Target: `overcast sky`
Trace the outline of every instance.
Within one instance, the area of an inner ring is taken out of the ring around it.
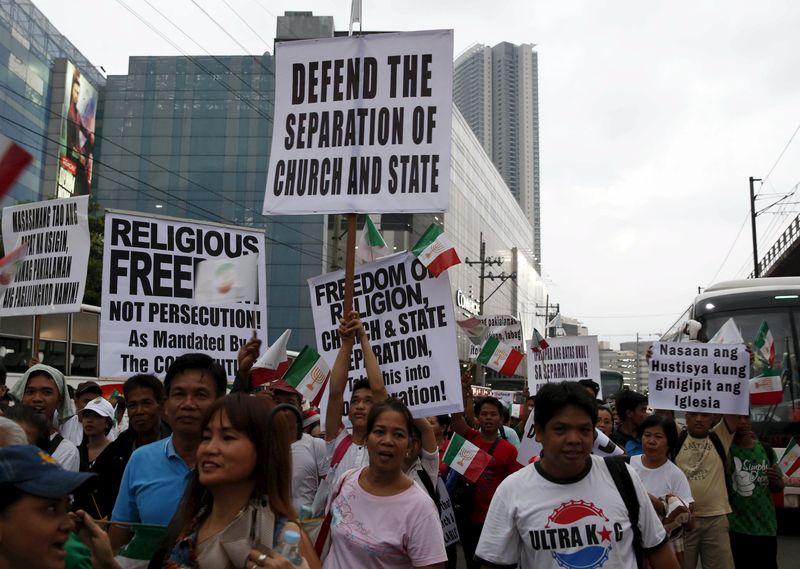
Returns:
[[[616,343],[631,336],[664,331],[688,305],[700,286],[747,275],[752,269],[747,177],[768,178],[758,208],[767,206],[800,183],[800,133],[772,169],[800,121],[800,4],[791,0],[649,1],[487,0],[363,0],[364,30],[455,29],[455,54],[476,42],[493,45],[501,41],[537,44],[539,59],[543,275],[554,301],[560,303],[564,314],[584,320],[591,333]],[[123,2],[190,55],[204,52],[157,14],[145,0],[33,0],[52,22],[88,59],[111,74],[126,74],[129,55],[172,55],[180,53],[123,7]],[[317,15],[333,15],[337,29],[348,29],[350,0],[150,0],[192,38],[215,55],[271,52],[277,16],[287,10],[311,10]],[[758,217],[760,249],[762,255],[800,209],[798,196]],[[198,5],[206,9],[235,40],[203,14]]]

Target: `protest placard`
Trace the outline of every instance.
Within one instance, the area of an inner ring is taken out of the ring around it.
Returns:
[[[474,317],[477,320],[488,329],[488,336],[495,337],[500,341],[521,352],[525,353],[521,324],[518,319],[510,315],[484,315]],[[475,360],[481,350],[481,345],[470,343],[470,359]]]
[[[510,408],[513,403],[516,392],[507,390],[492,390],[491,395],[499,400],[506,408]]]
[[[675,342],[655,342],[649,364],[649,404],[656,409],[668,409],[709,413],[723,413],[745,415],[749,414],[750,357],[743,344],[722,344]]]
[[[440,519],[441,521],[445,544],[445,546],[449,546],[459,541],[459,537],[455,515],[451,500],[444,482],[441,477],[437,477],[437,493],[439,500]]]
[[[542,450],[542,446],[540,442],[535,439],[534,413],[530,412],[526,421],[525,428],[522,434],[518,451],[517,459],[520,464],[525,465],[529,464],[531,459],[535,456],[539,456]]]
[[[266,276],[264,256],[265,244],[263,231],[163,217],[150,217],[120,212],[110,212],[106,214],[100,330],[100,375],[104,377],[124,377],[139,373],[162,375],[177,356],[190,352],[210,353],[224,368],[230,378],[237,370],[237,352],[256,329],[266,341]],[[198,271],[197,267],[205,260],[230,261],[237,266],[244,257],[249,265],[255,257],[257,261],[257,298],[256,302],[220,301],[229,287],[234,287],[228,273],[221,275],[214,271]],[[222,286],[213,297],[213,305],[197,302],[196,291],[206,291]],[[212,284],[196,282],[197,277],[212,279]]]
[[[7,253],[20,244],[27,246],[27,254],[18,267],[12,283],[3,292],[0,301],[0,316],[33,315],[79,311],[83,300],[88,262],[90,241],[88,222],[88,196],[44,201],[4,208],[2,216],[2,231],[4,247]]]
[[[442,212],[448,208],[452,109],[453,30],[437,30],[283,42],[276,43],[274,126],[263,214]]]
[[[461,390],[454,317],[448,276],[444,274],[437,278],[431,277],[426,268],[410,253],[400,253],[357,267],[355,273],[353,309],[359,312],[382,372],[387,391],[404,402],[416,417],[450,413],[462,410]],[[342,313],[344,289],[344,273],[339,271],[308,279],[318,350],[332,368],[340,346],[340,339],[337,330]],[[353,349],[349,378],[344,397],[346,414],[352,382],[366,376],[363,353],[358,342]],[[328,404],[326,395],[321,405]]]
[[[535,353],[531,348],[531,341],[527,341],[528,381],[530,394],[534,395],[542,385],[549,382],[576,381],[589,378],[601,385],[598,344],[596,336],[566,336],[554,338],[547,338],[548,347]],[[597,395],[602,399],[602,391]]]

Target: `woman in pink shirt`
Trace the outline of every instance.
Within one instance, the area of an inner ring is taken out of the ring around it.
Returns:
[[[440,569],[447,558],[441,524],[437,509],[430,497],[404,474],[403,463],[410,450],[413,419],[406,406],[397,399],[389,399],[372,407],[367,418],[367,447],[370,463],[364,468],[350,470],[342,475],[331,504],[332,514],[330,550],[323,564],[323,569],[349,569],[356,567],[367,569]]]

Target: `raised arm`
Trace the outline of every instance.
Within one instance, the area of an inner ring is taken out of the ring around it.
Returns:
[[[436,437],[434,433],[433,428],[426,418],[421,418],[419,419],[415,419],[414,423],[421,433],[421,445],[423,450],[430,452],[436,452],[438,448]]]
[[[361,327],[359,321],[355,326],[349,314],[347,320],[340,320],[339,333],[341,340],[341,345],[332,369],[331,374],[328,402],[326,412],[326,431],[325,436],[327,442],[335,440],[342,426],[342,414],[344,399],[344,393],[347,383],[356,330]]]
[[[231,392],[251,392],[252,386],[250,377],[252,367],[256,360],[258,359],[261,347],[261,341],[257,336],[254,329],[252,336],[239,350],[237,355],[238,365],[238,370],[236,374]]]

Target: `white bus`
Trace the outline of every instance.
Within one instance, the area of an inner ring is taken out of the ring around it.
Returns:
[[[733,318],[745,341],[751,344],[762,321],[766,321],[774,338],[776,354],[775,369],[782,372],[784,389],[782,403],[771,406],[754,406],[751,412],[754,420],[753,426],[760,439],[774,448],[779,456],[792,437],[800,440],[800,377],[797,357],[800,352],[800,277],[775,277],[721,282],[705,289],[664,336],[663,340],[679,341],[685,339],[683,330],[687,320],[692,319],[702,323],[699,339],[704,341],[712,337],[729,318]],[[779,506],[796,509],[800,504],[800,477],[790,479],[791,486],[787,486]],[[755,359],[754,375],[761,372],[759,360]]]

